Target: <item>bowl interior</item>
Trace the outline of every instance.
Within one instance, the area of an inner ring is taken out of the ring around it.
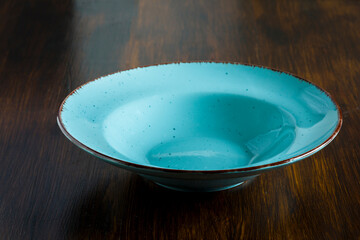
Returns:
[[[104,122],[104,136],[109,145],[129,158],[160,167],[182,169],[225,169],[248,165],[279,154],[291,145],[295,137],[295,121],[290,115],[273,105],[253,98],[230,94],[190,94],[178,96],[174,99],[170,96],[157,96],[136,101],[121,107],[110,114]]]
[[[262,165],[295,157],[317,148],[333,134],[339,122],[339,111],[328,95],[313,85],[290,75],[263,68],[234,64],[212,63],[185,63],[154,66],[130,70],[105,77],[91,82],[81,87],[66,99],[58,116],[68,137],[90,152],[96,152],[111,158],[153,167],[188,170],[220,170]]]

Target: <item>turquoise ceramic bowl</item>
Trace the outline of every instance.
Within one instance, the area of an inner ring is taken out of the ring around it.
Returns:
[[[103,77],[87,83],[74,90],[63,102],[59,110],[58,123],[63,133],[75,144],[86,151],[113,165],[127,169],[168,188],[187,191],[216,191],[236,186],[266,171],[292,163],[310,156],[324,147],[332,141],[340,130],[342,119],[340,109],[328,93],[307,81],[290,74],[262,67],[228,63],[199,62],[158,65],[127,70]]]

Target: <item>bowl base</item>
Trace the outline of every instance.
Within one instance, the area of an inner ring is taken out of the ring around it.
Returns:
[[[213,188],[195,189],[183,188],[179,187],[171,186],[155,182],[153,182],[160,186],[171,190],[186,192],[215,192],[229,189],[234,188],[238,186],[242,185],[248,181],[244,181],[242,182],[228,186],[224,187],[217,188]]]

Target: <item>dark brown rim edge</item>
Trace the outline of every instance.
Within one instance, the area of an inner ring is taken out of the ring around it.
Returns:
[[[196,61],[184,62],[178,61],[180,62],[161,63],[157,64],[140,66],[119,71],[98,77],[81,85],[68,94],[61,104],[58,112],[57,121],[60,128],[64,135],[72,142],[79,147],[100,158],[112,161],[131,168],[139,168],[149,170],[153,170],[172,173],[189,173],[210,174],[214,174],[236,172],[245,172],[264,169],[264,170],[270,167],[274,167],[297,161],[307,157],[319,151],[331,142],[336,137],[340,130],[343,122],[343,116],[340,107],[330,94],[326,91],[315,84],[294,74],[269,67],[252,64],[235,62],[207,61]],[[129,162],[103,154],[83,144],[70,134],[66,129],[61,118],[61,113],[66,100],[84,86],[90,83],[113,74],[136,69],[162,65],[179,64],[183,63],[213,63],[230,64],[239,65],[262,68],[278,72],[287,74],[316,87],[327,95],[337,108],[339,121],[332,135],[322,143],[310,150],[300,155],[273,163],[249,167],[231,169],[217,170],[184,170],[155,167]]]

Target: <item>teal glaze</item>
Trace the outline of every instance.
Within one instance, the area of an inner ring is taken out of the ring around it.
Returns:
[[[229,63],[195,62],[159,65],[129,70],[109,75],[88,83],[77,89],[65,99],[59,111],[58,122],[65,135],[78,146],[110,163],[136,172],[149,179],[173,189],[191,191],[214,191],[229,188],[250,179],[264,171],[300,160],[318,151],[332,140],[340,129],[342,121],[340,111],[335,103],[323,90],[304,80],[288,74],[265,68]]]

